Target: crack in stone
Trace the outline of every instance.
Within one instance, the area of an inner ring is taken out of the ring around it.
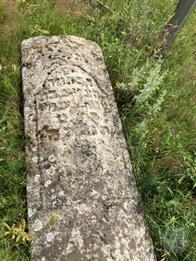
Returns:
[[[43,200],[43,195],[42,190],[44,189],[43,174],[41,164],[40,147],[39,131],[38,120],[38,110],[37,95],[34,95],[35,101],[35,122],[36,126],[35,135],[37,143],[37,151],[36,149],[37,153],[38,161],[37,163],[41,179],[40,188],[40,196],[41,202],[40,202],[41,204],[40,209],[44,209]]]

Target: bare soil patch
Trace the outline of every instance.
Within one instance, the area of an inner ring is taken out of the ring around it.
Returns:
[[[0,1],[2,2],[6,9],[6,18],[3,25],[0,30],[0,35],[14,31],[14,30],[16,26],[16,15],[18,8],[18,4],[16,0],[4,0]]]
[[[74,14],[75,15],[82,15],[86,13],[87,9],[87,5],[85,5],[83,4],[78,1],[77,2],[72,0],[56,0],[55,7],[58,11],[62,12],[67,11]]]

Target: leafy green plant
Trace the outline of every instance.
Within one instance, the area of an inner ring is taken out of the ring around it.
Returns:
[[[47,230],[53,227],[59,219],[60,218],[56,213],[52,213],[50,217],[48,219],[43,229],[46,230]]]
[[[17,225],[14,225],[10,226],[6,223],[4,223],[4,228],[5,226],[6,230],[4,233],[4,236],[10,236],[12,240],[13,240],[17,243],[25,243],[29,241],[32,235],[31,234],[26,232],[26,228],[27,229],[25,220],[23,219],[21,223]]]

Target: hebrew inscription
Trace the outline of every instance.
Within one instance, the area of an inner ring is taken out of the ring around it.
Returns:
[[[27,139],[26,151],[27,171],[27,194],[29,229],[33,234],[31,256],[31,261],[146,261],[155,260],[152,243],[144,219],[141,203],[132,172],[128,153],[110,81],[100,48],[97,44],[81,38],[72,36],[55,36],[51,37],[35,37],[22,42],[22,71],[24,102],[25,132]]]

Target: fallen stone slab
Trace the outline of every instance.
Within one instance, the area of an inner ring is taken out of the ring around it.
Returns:
[[[37,261],[127,261],[152,261],[156,259],[153,251],[153,247],[144,218],[140,199],[132,172],[130,161],[112,88],[100,48],[96,43],[74,36],[55,36],[51,37],[37,37],[22,41],[22,79],[23,83],[25,132],[27,139],[26,151],[27,171],[27,194],[29,230],[33,235],[31,243],[31,261]]]

